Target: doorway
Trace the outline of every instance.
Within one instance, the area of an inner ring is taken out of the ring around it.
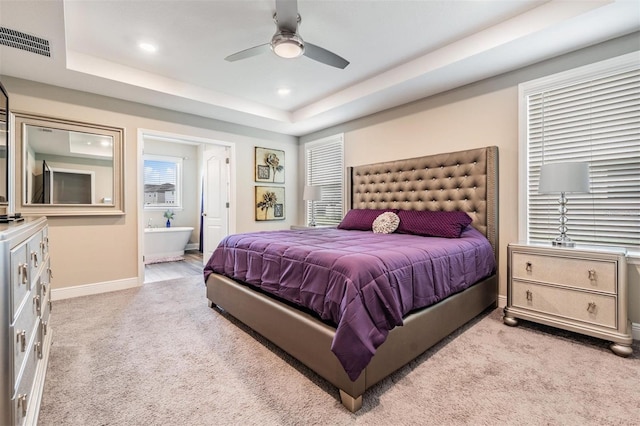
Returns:
[[[167,262],[162,268],[180,270],[182,259],[191,262],[195,255],[202,256],[201,264],[206,263],[219,241],[232,231],[233,199],[232,177],[234,145],[226,142],[146,130],[138,130],[138,172],[139,283],[148,282],[144,273],[152,266],[157,269],[157,263]],[[174,234],[185,228],[190,235],[183,254],[170,247]],[[159,172],[151,167],[160,155],[168,162],[174,161],[176,167],[164,177],[156,178]],[[168,237],[167,252],[158,254],[158,238]],[[149,272],[150,279],[157,274]]]

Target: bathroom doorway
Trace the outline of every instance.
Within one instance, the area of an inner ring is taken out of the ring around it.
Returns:
[[[157,280],[156,270],[167,270],[172,272],[167,276],[194,268],[183,268],[197,256],[201,259],[200,265],[206,261],[219,241],[231,231],[232,203],[232,172],[234,147],[231,143],[139,129],[138,146],[138,172],[139,260],[139,279],[141,283]],[[149,277],[144,276],[149,270]]]

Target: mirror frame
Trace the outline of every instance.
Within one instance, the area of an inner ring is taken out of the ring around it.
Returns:
[[[4,195],[6,201],[0,201],[0,207],[8,207],[10,198],[10,172],[11,168],[10,141],[10,122],[9,99],[8,93],[2,84],[0,82],[0,90],[6,101],[2,106],[4,113],[5,131],[3,136],[5,145],[6,158],[4,182],[4,188],[1,190],[5,193],[0,192],[0,195]]]
[[[76,121],[13,111],[15,136],[16,145],[20,154],[15,166],[15,191],[16,211],[25,216],[43,215],[50,216],[85,216],[108,215],[124,215],[124,129],[116,127]],[[27,125],[95,134],[112,136],[114,140],[113,147],[113,204],[31,204],[25,203],[26,187],[26,177],[23,171],[26,163],[26,152],[25,129]]]

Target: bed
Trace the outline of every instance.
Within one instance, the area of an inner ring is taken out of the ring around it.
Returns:
[[[287,352],[338,388],[342,404],[353,413],[362,407],[362,395],[369,388],[487,309],[497,306],[498,281],[496,268],[476,282],[427,307],[402,312],[403,317],[390,322],[400,325],[390,328],[373,354],[356,372],[345,367],[343,358],[339,358],[333,347],[336,337],[340,340],[342,326],[278,297],[274,297],[244,282],[223,275],[224,271],[213,272],[209,264],[205,268],[206,294],[212,308],[224,310]],[[348,206],[356,210],[391,209],[429,211],[463,211],[471,218],[469,233],[480,233],[490,244],[489,249],[497,266],[498,242],[497,186],[498,160],[498,148],[493,146],[410,159],[353,167],[348,170]],[[339,230],[292,231],[294,240],[307,232],[305,239],[323,244],[320,237],[324,233],[328,239],[341,237]]]

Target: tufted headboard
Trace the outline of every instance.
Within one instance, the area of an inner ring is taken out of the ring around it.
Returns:
[[[352,167],[348,173],[351,191],[348,205],[355,209],[372,209],[389,208],[409,210],[443,210],[447,211],[460,210],[468,213],[472,219],[472,225],[489,239],[497,259],[498,237],[498,147],[493,146],[481,148],[409,159]]]

